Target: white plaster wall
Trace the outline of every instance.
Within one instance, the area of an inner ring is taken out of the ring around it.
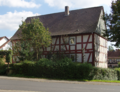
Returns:
[[[77,44],[77,50],[81,50],[82,49],[81,44]]]
[[[92,36],[91,34],[89,40],[88,40],[88,38],[89,36],[89,35],[83,35],[83,42],[88,42],[86,41],[91,42],[92,42]]]
[[[84,62],[87,62],[89,55],[89,53],[85,53],[85,57]]]
[[[69,45],[66,45],[67,49],[68,51],[69,49]]]
[[[53,45],[54,43],[55,45],[56,39],[57,39],[57,43],[56,44],[57,44],[59,44],[59,38],[58,38],[52,38],[52,43]]]
[[[85,49],[92,49],[92,43],[88,43],[90,44],[87,44],[87,48]]]
[[[77,62],[82,62],[82,54],[77,54]],[[85,57],[84,62],[87,62],[88,59],[90,54],[89,53],[85,53]],[[90,57],[90,58],[88,62],[92,62],[92,53]]]
[[[87,42],[88,38],[88,35],[83,35],[83,42]]]
[[[82,54],[77,54],[77,62],[82,62]]]
[[[57,40],[57,44],[59,44],[59,37]]]
[[[81,36],[77,36],[77,42],[81,42]]]
[[[55,51],[59,51],[59,45],[57,46],[55,46]]]
[[[101,34],[105,31],[102,31],[106,29],[104,20],[103,19],[103,10],[101,10],[101,15],[100,13],[99,21],[97,25],[96,32],[101,35],[103,35]]]
[[[95,66],[98,67],[104,68],[108,68],[107,62],[103,63],[95,62]]]
[[[84,45],[83,43],[83,48],[85,48],[86,46],[86,49],[92,49],[92,43],[88,43],[87,46],[87,48],[85,43]]]
[[[95,43],[95,61],[99,62],[97,64],[96,62],[96,67],[101,67],[106,68],[107,64],[106,66],[107,62],[107,41],[101,37],[95,34],[95,40],[94,38],[95,42],[94,45]],[[101,62],[103,63],[100,63]]]
[[[92,53],[91,56],[90,53],[85,53],[85,61],[83,62],[87,62],[87,60],[89,62],[92,62]],[[89,56],[90,55],[90,57],[89,61],[88,60]]]
[[[12,43],[10,42],[8,42],[5,46],[0,49],[5,50],[13,49],[12,48]]]
[[[52,38],[52,44],[55,44],[56,38]]]
[[[90,35],[89,42],[92,42],[92,35]]]
[[[73,45],[74,46],[70,46],[71,51],[72,50],[75,50],[75,46]]]
[[[69,41],[69,37],[61,37],[61,44],[63,44],[63,38],[64,40],[64,44],[67,44]]]
[[[2,46],[5,42],[9,41],[5,38],[4,37],[1,41],[0,39],[0,46]]]
[[[92,62],[92,58],[93,54],[91,54],[89,61],[90,62]]]

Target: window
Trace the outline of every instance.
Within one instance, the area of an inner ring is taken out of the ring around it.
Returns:
[[[71,58],[74,63],[75,61],[75,54],[71,54],[70,57]]]
[[[70,37],[69,42],[70,45],[75,45],[76,41],[75,42],[75,37]]]

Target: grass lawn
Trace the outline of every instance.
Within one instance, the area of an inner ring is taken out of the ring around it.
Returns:
[[[113,83],[120,83],[120,80],[84,80],[86,79],[81,80],[77,80],[73,79],[74,80],[70,79],[56,79],[52,78],[54,79],[48,78],[38,78],[33,76],[29,76],[17,75],[10,75],[10,77],[16,77],[27,78],[31,78],[35,79],[33,78],[38,79],[44,79],[53,80],[57,80],[70,81],[74,81],[87,82],[100,82]]]
[[[101,82],[114,83],[120,83],[120,80],[90,80],[91,82]],[[89,81],[89,80],[88,80],[88,81]]]

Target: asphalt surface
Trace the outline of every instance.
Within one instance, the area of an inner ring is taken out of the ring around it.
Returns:
[[[10,77],[0,76],[0,92],[120,92],[120,83],[109,83],[93,82],[87,82],[71,81],[63,81],[55,80],[39,79],[35,79],[29,78],[31,79],[25,78]]]

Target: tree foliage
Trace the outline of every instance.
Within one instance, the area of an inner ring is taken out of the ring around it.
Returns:
[[[21,31],[21,35],[19,35],[19,36],[21,40],[16,43],[16,45],[17,51],[19,55],[19,59],[23,60],[22,61],[26,59],[27,60],[34,60],[38,61],[41,57],[42,52],[43,48],[48,47],[51,43],[51,39],[50,32],[43,26],[42,22],[40,22],[39,18],[35,19],[34,17],[29,23],[27,23],[23,21],[22,24],[19,29]]]
[[[9,68],[9,63],[12,62],[12,50],[7,51],[7,50],[2,51],[1,49],[0,54],[0,58],[6,56],[6,59],[5,57],[7,64],[8,62],[8,66]],[[2,62],[1,60],[0,62]]]
[[[108,49],[108,51],[113,51],[115,49],[111,46],[109,46]]]
[[[109,14],[105,13],[107,14],[104,14],[104,18],[103,18],[105,21],[107,26],[107,30],[105,30],[104,36],[106,36],[107,37],[109,41],[113,42],[117,42],[115,44],[115,46],[120,47],[120,0],[116,0],[118,1],[112,1],[111,8],[111,13]]]

